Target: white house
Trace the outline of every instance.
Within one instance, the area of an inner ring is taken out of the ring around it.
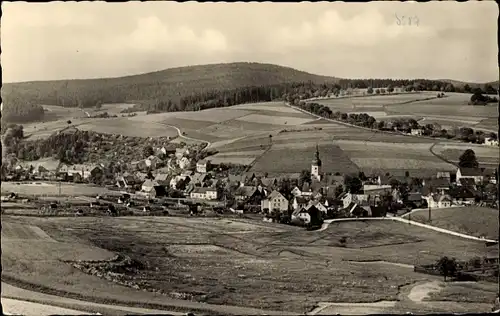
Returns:
[[[292,206],[293,210],[299,210],[305,207],[309,202],[306,198],[299,196],[295,196],[292,201]]]
[[[181,169],[185,169],[189,167],[191,162],[189,158],[185,157],[183,157],[178,160],[178,164]]]
[[[185,148],[176,148],[175,155],[176,158],[180,160],[180,159],[184,157],[184,156],[189,154],[189,150],[188,149],[184,147]]]
[[[207,173],[208,169],[209,161],[208,161],[204,159],[199,161],[198,161],[196,165],[196,171],[199,173]]]
[[[145,162],[146,166],[151,168],[156,169],[157,165],[161,162],[161,159],[159,157],[152,155],[145,159]]]
[[[357,194],[345,193],[339,197],[341,199],[343,203],[343,207],[346,208],[352,203],[362,204],[363,203],[368,201],[369,197],[369,195],[365,194]]]
[[[271,192],[267,198],[262,200],[261,203],[261,208],[262,210],[267,209],[270,211],[274,210],[278,210],[282,212],[288,210],[289,206],[289,202],[282,194],[275,190]]]
[[[141,189],[141,190],[145,192],[149,192],[154,189],[154,187],[159,185],[157,181],[148,179],[142,184]]]
[[[98,165],[92,164],[87,165],[83,164],[78,164],[76,165],[68,166],[67,173],[69,176],[73,176],[75,174],[79,174],[84,179],[88,179],[91,175],[93,173],[97,171],[102,168]]]
[[[446,195],[438,194],[431,194],[423,198],[427,201],[428,206],[431,208],[442,208],[451,207],[452,205],[452,199],[449,195],[445,194]]]
[[[302,196],[302,191],[298,188],[300,187],[295,187],[294,189],[293,187],[292,194],[294,196]]]
[[[419,136],[423,135],[423,129],[417,128],[413,129],[411,129],[411,135]]]
[[[459,183],[461,178],[462,179],[474,179],[474,180],[476,184],[480,184],[483,180],[484,178],[481,170],[477,168],[458,168],[456,175],[456,182]]]
[[[496,139],[489,137],[487,139],[486,137],[484,144],[488,146],[499,146],[499,141]]]
[[[366,194],[376,195],[380,195],[386,193],[390,193],[392,189],[391,185],[380,185],[376,184],[374,185],[366,184],[364,185],[363,186],[363,192]]]
[[[194,199],[217,200],[217,191],[215,188],[203,187],[195,187],[193,191],[190,193],[190,197]]]

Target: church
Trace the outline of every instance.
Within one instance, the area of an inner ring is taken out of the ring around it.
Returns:
[[[316,152],[311,164],[311,178],[313,181],[315,180],[319,182],[321,182],[322,178],[322,173],[321,168],[322,164],[321,160],[319,156],[319,149],[317,144],[316,146]]]

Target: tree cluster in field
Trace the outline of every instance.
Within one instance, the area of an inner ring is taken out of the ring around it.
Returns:
[[[455,86],[451,83],[433,80],[349,79],[339,79],[314,75],[281,66],[252,63],[235,63],[231,64],[209,65],[177,68],[141,75],[118,78],[104,79],[48,81],[40,82],[12,83],[4,84],[2,94],[4,109],[3,115],[7,120],[28,121],[43,118],[43,110],[38,104],[47,104],[67,107],[98,108],[104,103],[123,103],[127,102],[139,104],[133,109],[123,110],[123,113],[140,110],[161,111],[188,111],[227,106],[243,103],[269,101],[281,98],[284,93],[298,92],[302,99],[324,96],[340,95],[341,89],[349,94],[350,89],[368,89],[368,93],[382,94],[394,92],[394,87],[400,87],[405,91],[435,91],[472,93],[474,89],[486,94],[497,94],[496,89],[490,84],[473,86]]]
[[[2,93],[2,102],[3,106],[1,116],[2,121],[2,125],[5,125],[5,122],[9,122],[22,123],[32,121],[43,120],[45,112],[43,108],[36,100],[28,98],[5,95],[5,93]]]
[[[472,105],[486,105],[489,103],[498,103],[498,98],[496,97],[491,97],[487,95],[483,95],[483,93],[480,89],[476,89],[478,90],[475,90],[472,96],[471,96],[469,104]]]
[[[476,143],[480,144],[484,143],[486,138],[489,137],[496,140],[498,135],[492,132],[488,133],[478,130],[474,131],[472,128],[466,127],[455,128],[451,130],[442,129],[438,123],[421,125],[414,119],[400,118],[389,121],[378,121],[373,117],[365,113],[345,113],[338,111],[334,112],[327,106],[313,102],[306,102],[288,95],[284,98],[292,104],[308,112],[321,116],[325,118],[343,122],[362,127],[381,130],[382,131],[396,131],[410,134],[412,129],[421,129],[422,136],[427,136],[439,138],[458,139],[465,142]]]
[[[168,143],[167,139],[163,137],[150,139],[146,141],[145,138],[103,134],[90,131],[84,131],[76,129],[69,132],[66,130],[53,134],[48,139],[36,140],[23,139],[23,130],[21,125],[11,125],[3,135],[3,142],[5,154],[12,154],[19,159],[29,161],[34,161],[44,158],[52,157],[68,164],[91,163],[96,163],[105,160],[121,162],[125,163],[143,158],[143,146],[150,146],[162,146]]]

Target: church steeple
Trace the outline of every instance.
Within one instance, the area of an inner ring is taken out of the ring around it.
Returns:
[[[311,168],[311,177],[316,180],[321,181],[321,175],[320,177],[321,168],[321,164],[322,164],[321,160],[319,156],[319,152],[318,143],[316,146],[316,152],[314,157],[312,161]]]
[[[312,161],[312,165],[319,166],[321,166],[321,160],[319,154],[319,149],[317,144],[316,146],[316,150],[315,155]]]

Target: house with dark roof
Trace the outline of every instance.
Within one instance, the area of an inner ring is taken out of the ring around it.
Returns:
[[[309,202],[309,199],[306,198],[301,196],[296,196],[292,199],[291,203],[292,205],[292,209],[296,211],[297,210],[299,210],[307,206]]]
[[[462,204],[470,204],[474,202],[476,198],[480,195],[476,190],[469,186],[458,186],[451,189],[450,188],[449,194],[452,199],[453,199],[454,203],[461,205]],[[464,180],[466,179],[461,179]]]
[[[169,175],[170,174],[162,173],[157,173],[154,179],[159,185],[166,186],[168,186],[170,182],[171,178]]]
[[[261,200],[265,198],[267,194],[267,190],[261,186],[243,186],[238,188],[237,188],[234,194],[236,200],[242,202],[244,201],[253,204],[260,204]]]
[[[232,184],[236,184],[239,186],[243,186],[245,183],[246,176],[244,175],[239,175],[229,174],[228,177],[228,181]]]
[[[377,195],[382,195],[387,194],[392,192],[392,188],[391,185],[379,185],[377,184],[373,185],[369,184],[365,184],[364,186],[363,184],[363,190],[364,194]]]
[[[316,224],[321,224],[324,217],[321,211],[314,205],[310,205],[307,207],[295,210],[292,214],[291,218],[292,222],[296,222],[299,221],[306,225],[309,224],[318,225]]]
[[[474,179],[470,178],[460,178],[458,182],[457,180],[457,185],[460,186],[471,188],[475,189],[476,187],[476,183]]]
[[[458,168],[457,170],[456,177],[456,181],[460,183],[460,179],[472,179],[474,180],[476,184],[480,184],[483,180],[483,175],[481,169],[477,168]]]
[[[361,205],[367,205],[369,200],[370,196],[365,194],[360,194],[344,193],[338,198],[342,201],[344,209],[345,208],[347,208],[351,203],[355,203]]]
[[[277,178],[269,177],[264,177],[260,178],[260,183],[262,186],[267,188],[271,190],[273,189],[277,189],[278,187],[278,180]]]
[[[203,186],[205,182],[206,181],[210,179],[210,174],[206,173],[196,173],[192,175],[190,183],[192,183],[197,186]]]
[[[384,185],[390,185],[395,181],[399,182],[400,183],[407,183],[409,179],[403,176],[388,175],[380,175],[377,180],[377,184],[381,186]]]
[[[422,207],[424,200],[421,193],[415,192],[411,192],[408,194],[407,201],[407,202],[413,205],[417,208],[418,208]]]
[[[431,178],[433,179],[424,180],[423,183],[423,194],[426,195],[430,192],[431,193],[438,193],[445,194],[450,188],[451,183],[450,183],[448,178]]]

